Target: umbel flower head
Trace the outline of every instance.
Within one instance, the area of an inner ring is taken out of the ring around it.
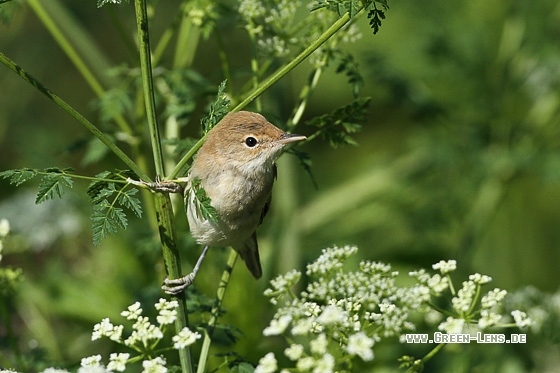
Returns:
[[[357,270],[348,269],[347,259],[356,254],[358,249],[352,246],[326,248],[318,258],[307,266],[308,286],[297,296],[291,289],[303,275],[297,271],[291,271],[272,280],[271,287],[264,292],[278,308],[275,315],[263,332],[264,336],[283,335],[290,343],[283,353],[295,366],[289,370],[304,372],[320,372],[349,371],[353,365],[352,360],[357,359],[367,362],[375,360],[374,348],[377,342],[385,338],[399,338],[416,329],[409,316],[414,313],[424,313],[434,320],[433,312],[440,314],[438,330],[448,333],[463,333],[469,325],[477,325],[480,331],[487,327],[525,325],[529,322],[525,313],[512,311],[516,324],[502,324],[501,303],[508,292],[496,288],[483,295],[481,288],[492,280],[489,276],[474,274],[456,291],[450,276],[457,268],[456,260],[439,261],[431,267],[440,273],[431,274],[422,269],[408,273],[418,281],[415,285],[407,287],[397,286],[396,281],[398,274],[387,264],[365,260],[360,262]],[[274,354],[268,353],[259,363],[256,372],[275,372],[278,368],[278,363]],[[448,310],[443,310],[434,306],[437,297],[447,298],[446,303],[453,307]]]

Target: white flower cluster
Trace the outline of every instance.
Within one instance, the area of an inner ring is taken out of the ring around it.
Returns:
[[[500,323],[505,317],[499,312],[507,292],[496,288],[482,295],[481,288],[492,280],[488,275],[472,274],[457,292],[449,275],[458,268],[455,260],[441,261],[432,266],[440,273],[431,274],[422,269],[408,273],[419,282],[411,287],[398,287],[395,282],[398,272],[392,270],[391,265],[363,260],[355,272],[344,269],[346,260],[357,253],[357,248],[352,246],[326,248],[315,261],[307,266],[308,286],[297,296],[291,289],[301,277],[301,273],[292,271],[271,281],[271,288],[264,291],[272,303],[280,306],[263,335],[268,336],[283,335],[290,343],[283,353],[295,366],[289,369],[280,370],[281,373],[294,370],[301,372],[330,372],[347,370],[355,357],[367,362],[374,359],[374,345],[385,337],[402,337],[406,332],[415,330],[415,326],[408,318],[413,311],[425,314],[438,324],[438,329],[449,334],[463,333],[469,324],[477,324],[481,330],[495,326],[529,326],[531,321],[524,312],[517,311],[511,312],[516,324]],[[261,358],[255,372],[270,373],[278,371],[278,361],[272,352]],[[431,298],[446,297],[449,293],[452,309],[444,310],[435,305],[440,303]],[[442,321],[442,315],[448,316]]]
[[[285,356],[294,363],[296,370],[304,372],[331,372],[345,368],[356,357],[364,361],[371,361],[374,357],[373,345],[383,337],[398,336],[403,332],[413,330],[415,325],[408,321],[408,313],[421,305],[422,300],[429,299],[429,292],[425,286],[421,285],[410,288],[400,288],[394,283],[398,272],[392,271],[391,266],[383,263],[365,261],[361,262],[357,271],[344,271],[344,265],[347,259],[356,254],[358,249],[352,246],[326,248],[315,261],[307,266],[307,275],[312,279],[305,290],[297,297],[290,289],[302,276],[298,271],[292,271],[271,281],[272,288],[266,290],[265,294],[270,297],[273,304],[278,304],[281,299],[284,301],[273,319],[263,333],[267,336],[286,335],[292,343],[284,352]],[[276,358],[270,353],[260,361],[257,372],[272,372],[277,369]],[[333,350],[342,349],[344,358],[335,360]]]
[[[238,11],[245,23],[245,27],[249,33],[256,42],[256,48],[259,54],[265,58],[286,56],[290,52],[289,48],[289,44],[297,43],[297,39],[288,37],[288,31],[294,21],[296,12],[300,5],[300,1],[284,0],[241,0],[239,3]]]
[[[439,270],[440,274],[431,275],[422,270],[408,273],[417,279],[419,283],[425,285],[432,296],[442,296],[443,292],[449,289],[452,295],[451,302],[455,316],[449,316],[438,325],[438,329],[450,334],[463,333],[468,323],[476,323],[480,331],[495,326],[510,326],[502,322],[506,317],[501,313],[503,301],[508,292],[497,288],[490,291],[481,297],[481,287],[491,282],[492,277],[477,273],[470,275],[468,280],[462,283],[462,288],[455,292],[449,274],[457,269],[456,260],[442,261],[431,266],[435,270]],[[530,325],[531,321],[526,314],[520,311],[513,311],[512,314],[518,327]],[[429,316],[433,317],[432,311]]]
[[[142,315],[143,311],[139,302],[134,303],[120,314],[128,320],[133,320],[132,331],[129,337],[123,340],[123,335],[124,325],[114,325],[107,317],[95,325],[92,335],[92,341],[105,337],[129,347],[137,351],[149,351],[154,349],[159,341],[163,339],[165,330],[177,319],[178,302],[161,299],[154,305],[158,313],[156,317],[158,325],[152,324],[149,318]],[[97,355],[83,360],[79,373],[124,371],[130,359],[130,354],[126,353],[111,354],[109,362],[106,367],[101,363],[101,356]],[[196,342],[201,336],[198,332],[194,332],[187,328],[185,328],[172,338],[175,350],[185,348]],[[166,360],[160,357],[142,360],[143,373],[167,373]]]

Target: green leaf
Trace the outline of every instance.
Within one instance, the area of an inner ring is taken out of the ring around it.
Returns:
[[[190,188],[193,192],[194,196],[194,201],[195,211],[198,217],[201,217],[214,223],[218,223],[217,217],[217,213],[215,209],[211,204],[211,199],[207,195],[205,191],[201,185],[200,179],[196,178],[191,183]],[[185,204],[186,206],[189,204]],[[190,193],[186,194],[189,195]]]
[[[125,190],[121,190],[117,198],[117,202],[123,206],[134,212],[136,216],[140,218],[142,215],[142,210],[140,200],[134,196],[138,193],[138,189],[129,189],[131,188]]]
[[[382,23],[382,19],[385,19],[385,15],[384,11],[377,8],[374,2],[373,4],[373,8],[369,10],[367,17],[370,19],[369,24],[373,31],[373,34],[377,34]],[[387,8],[386,6],[385,9]]]
[[[141,202],[136,196],[138,189],[130,187],[129,183],[114,183],[109,180],[125,180],[129,177],[134,176],[132,172],[128,170],[113,172],[106,171],[95,176],[100,179],[93,181],[88,188],[87,192],[93,204],[92,222],[93,240],[96,247],[108,234],[115,234],[119,228],[126,229],[128,222],[126,215],[123,208],[130,210],[138,217],[142,216]]]
[[[27,168],[11,170],[0,172],[0,177],[6,179],[10,178],[10,184],[14,184],[18,186],[29,180],[33,178],[38,174],[38,170]]]
[[[88,187],[87,192],[90,199],[94,203],[99,200],[106,197],[99,197],[98,195],[102,190],[106,188],[110,188],[109,184],[114,184],[107,180],[127,180],[128,177],[133,178],[137,176],[130,170],[119,170],[115,172],[105,171],[95,176],[98,180],[93,181]]]
[[[252,373],[255,371],[255,367],[249,363],[245,362],[241,362],[241,363],[235,366],[231,369],[231,372],[238,373]]]
[[[360,98],[345,106],[337,109],[330,113],[311,119],[307,124],[318,128],[317,132],[312,137],[319,135],[330,143],[331,147],[336,148],[341,145],[357,145],[356,141],[349,135],[362,129],[361,123],[365,122],[367,111],[371,98]]]
[[[335,55],[339,60],[339,64],[336,70],[337,73],[342,73],[343,71],[348,78],[348,81],[352,87],[354,97],[357,97],[359,95],[361,87],[364,85],[364,81],[359,71],[359,64],[357,63],[352,55],[341,50],[333,51]]]
[[[98,246],[102,239],[106,237],[109,234],[116,234],[119,227],[125,229],[126,229],[128,223],[126,216],[121,208],[116,207],[115,205],[110,203],[105,199],[99,203],[94,205],[91,220],[92,218],[93,241],[95,246]]]
[[[39,185],[39,189],[35,203],[39,204],[47,200],[57,197],[61,198],[64,192],[64,187],[73,188],[73,182],[67,173],[70,169],[49,168],[43,171],[44,175]]]
[[[226,94],[224,93],[226,85],[226,79],[219,85],[216,99],[210,106],[208,114],[201,121],[203,133],[207,133],[209,131],[228,113],[229,109],[230,101]]]

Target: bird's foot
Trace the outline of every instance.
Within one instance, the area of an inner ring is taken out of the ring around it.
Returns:
[[[128,177],[127,182],[134,185],[146,187],[158,192],[169,193],[183,193],[183,186],[173,181],[161,180],[157,177],[155,182],[147,182],[140,180],[139,181],[129,178]]]
[[[188,275],[175,279],[170,279],[166,277],[162,286],[162,290],[166,293],[171,295],[175,295],[183,291],[193,283],[196,273],[193,272]]]

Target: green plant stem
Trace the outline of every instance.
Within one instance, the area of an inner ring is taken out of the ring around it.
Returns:
[[[238,256],[237,252],[235,250],[231,249],[225,270],[223,272],[216,294],[216,299],[211,311],[211,317],[208,323],[208,327],[205,333],[197,370],[197,373],[204,373],[208,356],[213,332],[219,316],[219,312],[229,281],[233,269]]]
[[[350,21],[349,13],[347,13],[332,24],[320,37],[306,48],[297,56],[287,64],[280,68],[265,80],[231,111],[238,111],[246,106],[256,98],[292,70],[304,60],[330,38]]]
[[[286,125],[289,132],[294,129],[300,121],[304,111],[311,96],[316,87],[321,76],[323,71],[322,67],[318,67],[313,70],[309,76],[308,82],[302,89],[300,93],[298,105],[294,109],[291,116]],[[323,59],[326,60],[326,55]]]
[[[102,142],[135,173],[142,179],[147,181],[151,180],[147,174],[131,159],[110,139],[93,124],[90,122],[77,111],[62,99],[15,63],[10,59],[1,53],[0,54],[0,62],[6,66],[11,70],[37,89],[61,108],[69,114],[87,129]]]
[[[435,347],[427,354],[421,359],[423,364],[424,364],[432,358],[444,347],[445,347],[446,343],[440,343]]]
[[[65,35],[45,9],[39,0],[27,0],[30,6],[59,45],[98,97],[102,97],[105,93],[105,90],[87,65],[77,52]],[[122,131],[130,135],[134,134],[130,126],[121,114],[117,114],[114,119],[117,124]]]
[[[158,175],[164,175],[164,167],[163,150],[160,138],[155,106],[154,90],[152,72],[150,46],[148,20],[146,0],[134,0],[135,8],[142,78],[142,86],[146,113],[156,173]],[[180,257],[178,252],[173,210],[169,194],[155,193],[155,205],[157,220],[162,248],[162,253],[167,273],[172,278],[178,278],[182,276],[180,265]],[[179,303],[178,315],[175,325],[177,334],[188,325],[187,309],[184,292],[174,297]],[[182,372],[193,372],[192,358],[189,348],[178,349]]]
[[[259,66],[257,56],[257,40],[256,35],[254,31],[255,27],[251,21],[249,35],[251,43],[251,64],[252,78],[251,80],[253,85],[253,89],[257,89],[259,84]],[[256,109],[259,113],[262,109],[261,100],[257,97],[256,102]]]
[[[291,61],[287,64],[280,68],[253,90],[250,94],[231,110],[233,112],[240,111],[256,98],[291,71],[350,21],[349,15],[345,14],[330,27],[314,42]],[[167,177],[169,179],[175,179],[186,164],[198,150],[202,145],[206,139],[206,135],[201,138],[179,162]]]

